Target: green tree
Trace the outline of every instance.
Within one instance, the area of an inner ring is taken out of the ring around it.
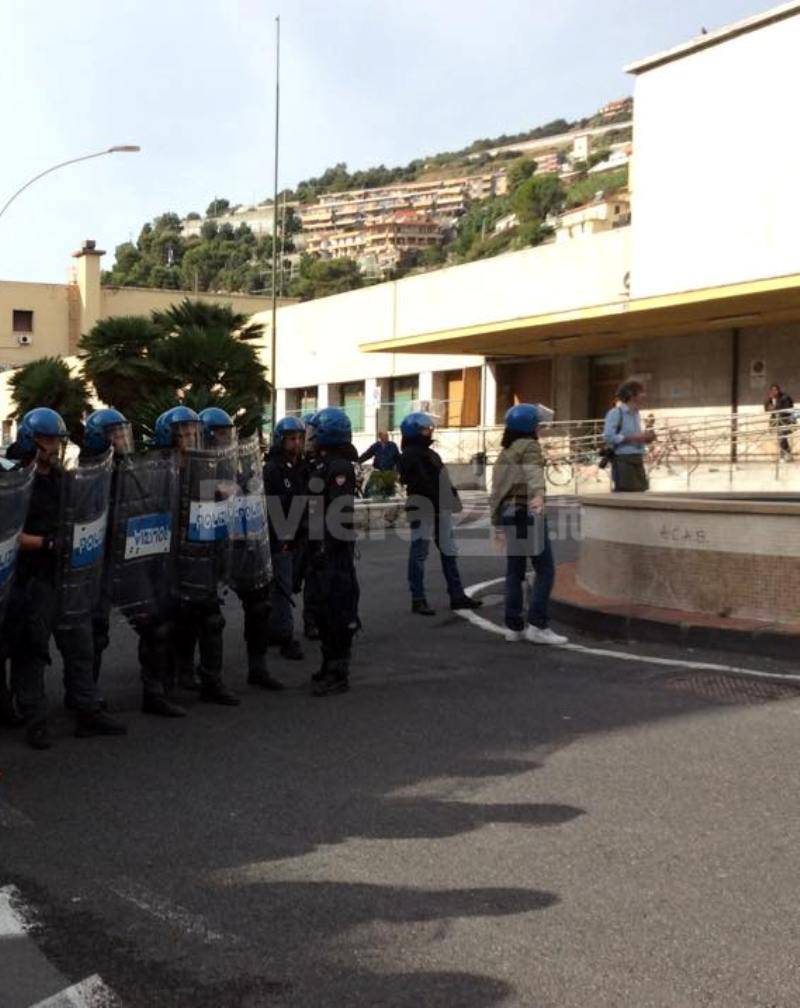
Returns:
[[[516,159],[509,167],[507,173],[507,183],[509,191],[512,192],[517,189],[520,184],[529,178],[535,173],[537,166],[536,162],[528,157],[524,156]]]
[[[613,171],[597,173],[574,183],[567,188],[565,196],[565,204],[568,209],[580,206],[592,200],[599,193],[610,195],[628,186],[628,168],[626,166]]]
[[[206,217],[216,217],[221,215],[230,209],[230,204],[229,200],[222,198],[215,198],[209,205],[206,210]]]
[[[80,340],[80,347],[85,354],[84,373],[94,385],[100,400],[128,415],[144,390],[148,390],[165,382],[168,378],[160,364],[152,355],[152,350],[162,331],[148,318],[140,315],[102,319]]]
[[[564,202],[565,194],[563,186],[556,174],[544,174],[532,176],[520,184],[511,197],[511,204],[521,223],[536,220],[541,221],[550,214],[560,209]]]
[[[357,289],[364,285],[364,279],[356,262],[352,259],[342,258],[327,260],[317,260],[310,256],[303,256],[300,265],[299,275],[290,285],[290,295],[304,301]]]
[[[45,406],[55,410],[62,416],[73,439],[81,441],[83,432],[83,419],[92,409],[87,381],[81,376],[72,374],[63,359],[56,357],[45,357],[33,361],[16,371],[10,379],[11,397],[14,407],[14,417],[19,421],[30,409]]]

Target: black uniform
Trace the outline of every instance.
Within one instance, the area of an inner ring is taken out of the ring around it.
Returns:
[[[305,505],[299,513],[295,501],[304,500],[307,491],[308,467],[303,459],[292,459],[277,445],[270,450],[263,472],[264,489],[267,499],[269,536],[273,570],[271,590],[271,617],[269,629],[271,639],[287,646],[294,638],[292,594],[298,591],[303,579],[306,561],[307,527],[307,515]]]
[[[10,657],[11,687],[21,714],[30,725],[43,723],[47,713],[44,679],[45,667],[50,664],[49,643],[55,621],[58,596],[58,571],[56,538],[59,528],[60,505],[63,470],[54,465],[48,473],[35,473],[29,510],[23,530],[27,534],[45,537],[46,547],[40,550],[22,550],[18,553],[15,578],[9,602],[5,629],[7,638],[6,645]]]
[[[310,468],[308,484],[309,502],[309,567],[307,576],[310,605],[318,627],[322,652],[322,667],[315,677],[314,694],[319,695],[345,691],[348,687],[350,657],[353,636],[360,626],[358,613],[359,589],[354,559],[355,537],[353,526],[353,511],[356,486],[355,475],[356,451],[352,444],[323,449]]]
[[[186,712],[166,699],[175,687],[175,663],[172,644],[174,609],[173,605],[165,605],[162,611],[129,617],[127,621],[138,637],[138,656],[143,695],[143,706],[150,712],[165,714],[169,716],[180,716]],[[91,626],[93,639],[92,660],[94,682],[98,681],[104,653],[110,642],[110,618],[112,606],[107,582],[111,552],[110,545],[114,531],[109,522],[106,539],[106,567],[101,598],[92,615]],[[114,514],[117,494],[120,490],[119,467],[125,464],[125,459],[116,458],[112,474],[109,513]],[[69,692],[68,678],[65,674],[65,686]]]

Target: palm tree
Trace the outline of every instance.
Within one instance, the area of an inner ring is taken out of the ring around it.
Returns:
[[[145,390],[150,391],[171,382],[151,352],[162,333],[151,320],[143,316],[122,316],[100,320],[80,341],[81,349],[85,352],[84,371],[88,379],[94,384],[99,398],[108,405],[118,408],[126,417]]]
[[[220,329],[236,335],[240,340],[250,340],[259,337],[263,332],[263,326],[259,323],[250,323],[246,314],[234,312],[230,305],[225,305],[186,298],[180,303],[162,312],[153,312],[152,318],[155,325],[165,334],[175,334],[190,328],[213,329]]]
[[[152,354],[164,372],[170,376],[178,399],[196,410],[211,405],[220,406],[233,416],[238,427],[245,433],[251,432],[259,426],[270,389],[255,347],[244,341],[256,338],[264,331],[260,324],[249,323],[247,316],[233,311],[230,307],[187,299],[165,311],[153,313],[153,322],[163,335],[152,349]]]
[[[57,357],[44,357],[29,363],[15,372],[9,383],[12,393],[12,401],[15,408],[14,416],[18,421],[31,409],[44,406],[54,409],[62,416],[73,440],[81,442],[83,433],[83,419],[92,409],[87,381],[81,376],[73,376],[65,362]]]
[[[133,424],[138,436],[152,434],[155,420],[160,413],[179,402],[199,411],[209,405],[217,405],[229,412],[244,432],[255,430],[260,424],[269,389],[256,349],[245,340],[255,339],[263,331],[262,326],[248,322],[248,316],[235,312],[230,306],[186,299],[166,310],[153,313],[152,318],[132,316],[101,320],[80,342],[86,354],[85,371],[103,401],[121,410]]]

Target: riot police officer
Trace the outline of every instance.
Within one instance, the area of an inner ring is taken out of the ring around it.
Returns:
[[[424,616],[432,616],[436,614],[427,602],[424,582],[425,564],[432,540],[438,549],[452,610],[476,609],[482,605],[481,601],[467,596],[463,588],[457,561],[457,552],[452,515],[463,510],[458,492],[451,482],[446,466],[439,455],[431,447],[435,425],[434,416],[421,412],[412,412],[401,421],[401,454],[399,464],[400,478],[407,488],[411,535],[407,570],[413,613]]]
[[[168,717],[184,717],[187,711],[169,697],[174,684],[174,661],[172,651],[172,567],[170,561],[171,529],[177,502],[177,469],[170,458],[154,452],[135,455],[131,425],[119,410],[108,408],[95,411],[86,419],[81,460],[88,461],[113,450],[114,455],[104,573],[101,596],[92,616],[94,678],[98,680],[104,650],[109,646],[110,612],[116,607],[127,619],[138,638],[138,654],[142,687],[142,712]]]
[[[57,618],[64,617],[65,603],[59,612],[62,570],[65,556],[74,556],[74,543],[65,539],[61,522],[64,502],[69,500],[67,480],[75,474],[65,474],[60,459],[68,434],[62,417],[52,409],[41,407],[26,413],[20,424],[14,454],[23,461],[36,461],[31,500],[21,538],[17,576],[10,601],[6,627],[12,630],[10,646],[12,687],[21,713],[27,723],[27,741],[36,749],[50,748],[44,680],[45,666],[50,663],[49,640]],[[126,729],[101,710],[91,664],[91,625],[83,624],[83,637],[72,668],[70,684],[77,712],[76,735],[124,734]],[[99,503],[107,506],[107,499]]]
[[[307,468],[303,456],[306,426],[298,417],[286,416],[275,425],[273,442],[264,467],[264,485],[268,500],[269,535],[273,574],[271,598],[272,608],[270,635],[280,646],[281,655],[291,660],[302,660],[303,652],[294,632],[293,607],[292,595],[297,591],[305,573],[307,520],[304,501],[307,489]]]
[[[240,600],[244,617],[244,632],[248,663],[247,684],[274,691],[283,690],[283,683],[271,675],[267,666],[267,652],[269,639],[270,601],[268,546],[263,481],[259,466],[260,454],[257,438],[253,437],[237,443],[237,495],[234,505],[234,521],[230,577],[230,583]],[[198,414],[203,427],[204,446],[222,448],[238,442],[232,419],[227,412],[217,407],[208,407]],[[193,656],[188,655],[190,636],[187,630],[183,639],[182,669],[193,674]],[[241,506],[245,510],[239,522],[236,517]]]
[[[19,714],[7,679],[7,665],[9,632],[4,629],[4,619],[11,591],[18,552],[20,536],[26,517],[34,475],[34,468],[31,464],[23,468],[18,461],[0,457],[0,724],[12,727],[19,725],[23,720]]]
[[[353,522],[357,453],[352,443],[352,429],[350,419],[344,411],[336,408],[324,408],[310,422],[311,439],[314,459],[309,475],[309,599],[319,631],[323,665],[313,678],[312,695],[326,696],[347,691],[348,687],[352,639],[360,624],[358,613],[359,589],[354,561],[355,533]]]
[[[177,406],[160,415],[155,426],[155,440],[158,447],[175,450],[180,468],[180,512],[178,534],[177,606],[173,637],[173,644],[182,684],[194,687],[194,650],[199,647],[200,664],[197,669],[201,700],[228,706],[239,706],[240,698],[227,687],[223,680],[223,631],[225,624],[218,593],[225,579],[230,558],[230,512],[227,497],[235,492],[236,456],[232,428],[229,435],[230,444],[202,448],[203,426],[197,413],[185,406]]]

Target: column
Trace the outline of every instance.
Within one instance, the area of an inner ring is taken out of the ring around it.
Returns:
[[[328,406],[329,402],[329,389],[328,384],[318,384],[317,401],[317,409],[319,410]]]
[[[496,425],[497,401],[497,391],[496,366],[494,362],[486,361],[483,368],[483,379],[481,421],[481,426],[487,427]]]
[[[433,371],[419,372],[418,387],[419,390],[418,395],[420,401],[424,408],[430,408],[433,397]],[[424,406],[427,402],[427,407]]]

